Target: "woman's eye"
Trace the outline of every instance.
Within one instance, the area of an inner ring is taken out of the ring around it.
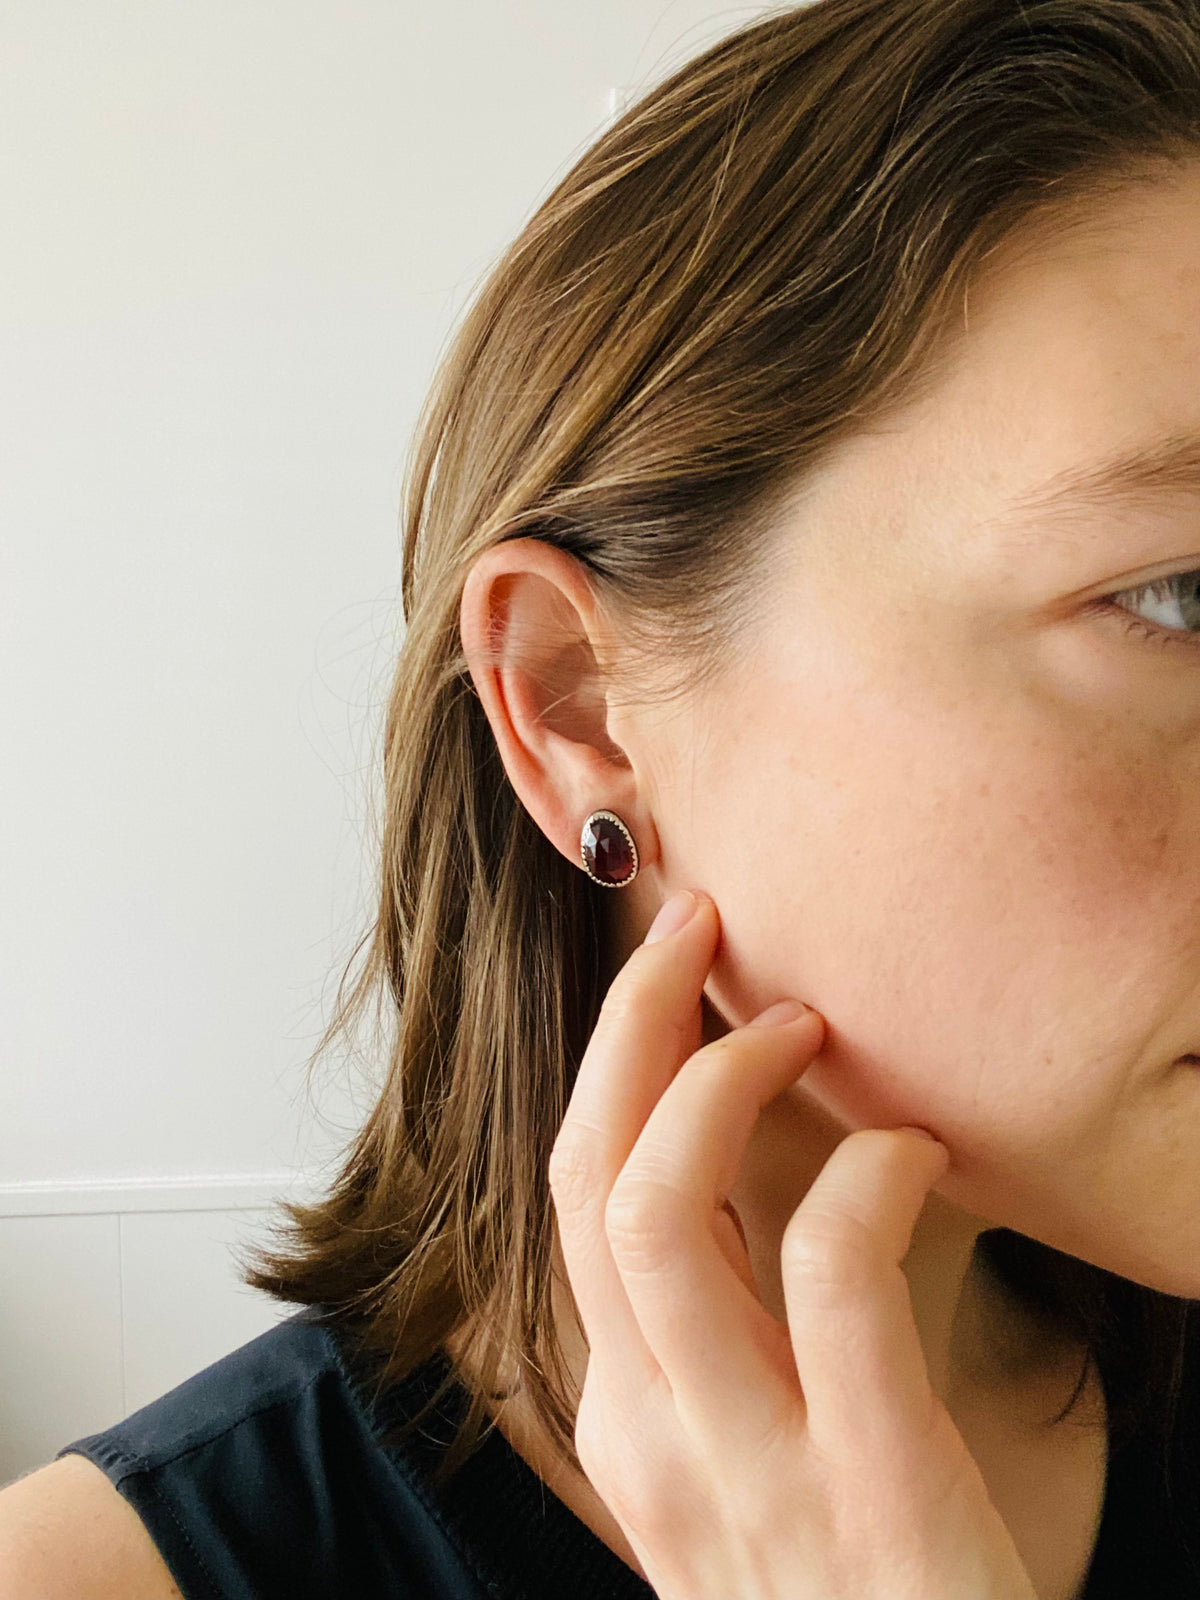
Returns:
[[[1107,610],[1127,613],[1127,631],[1135,631],[1152,641],[1167,645],[1179,644],[1200,650],[1200,570],[1174,574],[1137,587],[1104,597],[1101,603]]]

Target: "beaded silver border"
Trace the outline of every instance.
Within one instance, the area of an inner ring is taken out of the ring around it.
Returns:
[[[608,810],[596,810],[588,815],[581,827],[580,842],[580,858],[585,871],[592,882],[607,889],[622,889],[627,887],[635,880],[639,867],[638,854],[636,844],[630,832],[620,817]],[[617,826],[627,841],[631,851],[633,862],[633,869],[625,880],[611,884],[600,879],[592,872],[586,857],[583,840],[584,834],[588,827],[597,818],[609,819]]]

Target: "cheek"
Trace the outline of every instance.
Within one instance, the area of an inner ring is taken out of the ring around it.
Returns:
[[[746,1016],[791,993],[819,1007],[830,1025],[827,1046],[804,1080],[805,1089],[850,1127],[925,1122],[945,1136],[966,1171],[1093,1148],[1113,1125],[1130,1081],[1192,990],[1200,988],[1200,856],[1197,806],[1160,751],[1120,747],[1075,716],[1059,725],[1015,718],[940,717],[917,727],[901,705],[876,706],[870,720],[834,717],[821,730],[808,723],[803,749],[764,745],[746,766],[759,780],[725,796],[725,816],[737,815],[709,878],[727,929],[710,993],[730,1016]],[[1193,1010],[1200,1049],[1200,999]]]

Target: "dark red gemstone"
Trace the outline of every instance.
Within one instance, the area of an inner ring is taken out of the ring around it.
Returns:
[[[582,853],[591,873],[603,883],[613,885],[624,883],[632,876],[634,869],[634,854],[626,835],[618,825],[605,816],[595,816],[585,824],[581,838]]]

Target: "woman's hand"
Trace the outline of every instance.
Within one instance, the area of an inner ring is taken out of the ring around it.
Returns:
[[[800,1076],[822,1046],[825,1024],[815,1011],[772,1025],[771,1012],[701,1048],[700,999],[716,948],[720,920],[712,900],[699,894],[690,922],[633,953],[608,990],[552,1154],[549,1171],[563,1254],[590,1352],[574,1437],[584,1471],[619,1523],[660,1600],[1037,1600],[1031,1581],[960,1434],[930,1384],[901,1263],[928,1191],[947,1169],[945,1146],[908,1130],[856,1130],[838,1145],[788,1223],[781,1247],[787,1326],[761,1305],[744,1243],[723,1203],[733,1185],[760,1109]]]

